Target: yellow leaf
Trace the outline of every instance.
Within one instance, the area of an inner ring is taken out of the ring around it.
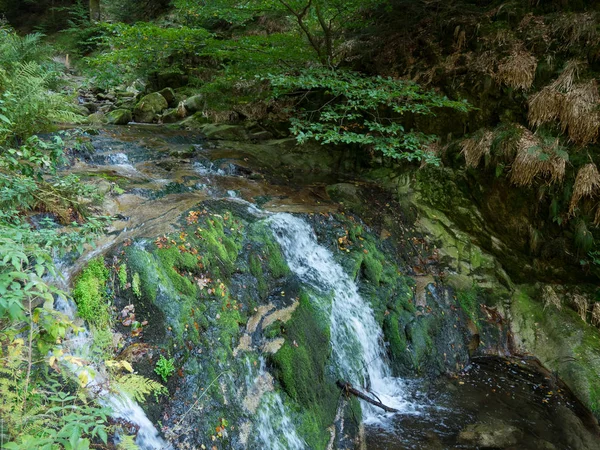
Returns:
[[[121,366],[128,371],[128,372],[133,373],[133,368],[129,362],[125,361],[121,361]]]
[[[50,366],[53,366],[56,360],[56,357],[54,356],[52,356],[50,357],[48,362]]]
[[[78,375],[78,378],[80,382],[81,387],[85,387],[88,383],[89,380],[87,372],[83,371]]]

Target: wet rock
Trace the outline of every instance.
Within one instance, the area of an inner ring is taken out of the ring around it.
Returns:
[[[175,93],[172,88],[168,87],[159,91],[159,95],[160,94],[164,97],[167,102],[168,106],[172,106],[171,107],[175,106]]]
[[[117,109],[112,111],[107,114],[107,121],[109,124],[120,125],[125,125],[132,121],[132,114],[130,110],[126,109]]]
[[[268,131],[264,130],[262,131],[254,132],[249,135],[250,140],[260,141],[264,141],[266,140],[273,139],[273,134]]]
[[[459,433],[458,440],[459,444],[488,448],[503,448],[518,444],[522,435],[522,431],[513,426],[501,421],[496,421],[492,423],[480,423],[468,425],[464,430]]]
[[[105,123],[106,119],[105,115],[104,114],[100,112],[95,112],[97,113],[90,114],[87,118],[87,123],[96,125]]]
[[[154,92],[143,97],[136,106],[133,112],[133,117],[136,122],[145,123],[151,123],[156,119],[158,114],[168,107],[167,101],[165,99],[160,93]]]
[[[216,124],[206,124],[201,130],[205,135],[209,139],[233,141],[243,141],[248,139],[248,135],[246,131],[243,126],[234,125]]]
[[[202,95],[195,95],[190,97],[184,101],[184,106],[188,113],[191,114],[202,111],[204,107],[205,102]]]
[[[176,108],[172,108],[174,109],[169,109],[165,111],[161,117],[162,124],[163,123],[174,123],[182,119],[183,117],[180,111]]]

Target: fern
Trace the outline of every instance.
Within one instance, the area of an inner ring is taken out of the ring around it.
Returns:
[[[117,449],[120,450],[139,450],[139,447],[136,445],[134,436],[126,435],[122,435],[120,441],[117,445]]]
[[[148,395],[152,394],[156,396],[167,393],[168,392],[165,386],[160,383],[142,376],[134,374],[126,374],[117,379],[116,384],[119,390],[127,394],[138,402],[143,403]]]

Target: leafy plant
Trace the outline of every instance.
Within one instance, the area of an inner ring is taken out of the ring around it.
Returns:
[[[98,258],[91,261],[75,282],[73,292],[73,297],[77,304],[79,316],[88,321],[95,326],[100,327],[104,327],[108,325],[110,320],[110,313],[106,297],[106,286],[109,276],[109,272],[101,258]]]
[[[315,69],[304,71],[297,76],[283,75],[268,77],[274,88],[274,96],[291,95],[300,91],[303,99],[312,93],[316,93],[325,97],[316,109],[302,109],[291,119],[292,131],[300,144],[312,139],[325,144],[356,144],[370,150],[376,151],[394,159],[419,160],[436,164],[439,160],[435,154],[424,149],[424,146],[433,142],[434,137],[414,130],[406,130],[402,122],[405,115],[434,115],[436,108],[448,107],[466,113],[470,108],[466,102],[452,101],[446,97],[431,91],[424,90],[416,84],[409,81],[378,77],[367,77],[354,72]]]
[[[157,362],[154,370],[156,374],[157,374],[162,378],[164,382],[167,382],[169,377],[175,372],[174,359],[166,359],[162,354]]]

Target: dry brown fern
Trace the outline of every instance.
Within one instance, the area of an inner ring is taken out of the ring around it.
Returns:
[[[513,88],[527,90],[532,86],[537,66],[537,59],[530,53],[521,46],[517,46],[508,57],[507,57],[498,65],[498,69],[495,78],[501,82]]]
[[[587,321],[587,312],[589,308],[589,304],[587,299],[583,296],[579,294],[574,294],[573,297],[573,301],[577,311],[582,320],[585,322]]]
[[[569,215],[573,216],[576,206],[583,197],[587,196],[589,197],[594,195],[600,191],[600,174],[595,164],[589,163],[584,166],[578,171],[574,185],[572,197],[570,202]]]
[[[517,144],[517,154],[511,168],[511,182],[518,186],[531,186],[537,177],[542,177],[547,179],[550,184],[563,181],[566,165],[566,160],[557,155],[555,150],[558,145],[558,139],[549,147],[545,147],[539,139],[529,131],[523,133]]]
[[[565,96],[564,105],[560,114],[560,121],[563,132],[567,131],[570,140],[584,146],[595,140],[598,135],[600,123],[600,117],[597,110],[600,99],[596,82],[593,80],[587,83],[574,85]]]
[[[471,167],[476,168],[479,164],[482,157],[490,154],[491,146],[493,138],[493,133],[487,129],[478,139],[474,138],[464,139],[461,144],[462,148],[461,152],[465,157],[467,167]]]
[[[551,305],[555,307],[559,310],[563,309],[561,301],[559,297],[555,291],[550,285],[546,285],[542,290],[543,299],[544,305],[544,309]]]
[[[594,326],[600,326],[600,302],[595,302],[592,309],[591,321]]]
[[[528,118],[529,124],[533,127],[538,127],[546,123],[554,121],[559,119],[565,99],[564,98],[564,94],[558,92],[551,86],[546,86],[529,99],[529,105]]]

